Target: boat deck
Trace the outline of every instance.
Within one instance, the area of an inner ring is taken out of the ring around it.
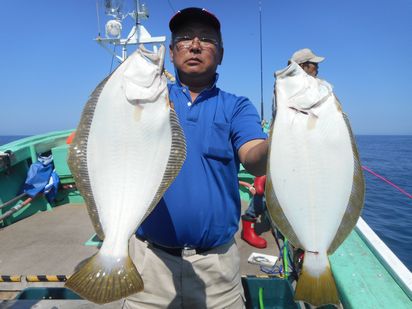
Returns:
[[[41,212],[15,223],[0,230],[0,275],[12,275],[21,277],[21,282],[0,282],[0,308],[31,308],[35,304],[37,309],[66,308],[72,308],[80,306],[84,308],[98,308],[103,307],[84,300],[12,300],[22,290],[29,287],[62,287],[65,282],[28,282],[25,276],[34,275],[71,275],[74,269],[79,263],[93,254],[97,251],[97,246],[85,245],[94,235],[94,231],[90,221],[84,204],[66,204],[55,208],[51,211]],[[407,295],[397,284],[361,239],[357,233],[353,232],[337,251],[330,257],[334,275],[344,301],[351,308],[378,308],[377,303],[383,305],[396,304],[393,308],[410,308],[410,300]],[[264,249],[256,249],[240,239],[240,228],[235,238],[238,245],[241,257],[241,275],[264,275],[259,266],[247,263],[247,259],[252,252],[258,252],[278,256],[277,247],[268,222],[261,222],[256,224],[255,228],[268,242],[268,247]],[[104,305],[103,308],[115,309],[120,307],[120,301]],[[247,204],[243,201],[242,211],[246,210]],[[361,297],[367,292],[369,297]]]
[[[2,244],[2,249],[0,253],[0,262],[2,274],[15,275],[43,275],[47,274],[54,275],[69,275],[72,271],[74,267],[81,259],[91,255],[96,251],[96,247],[83,245],[93,234],[93,228],[88,217],[86,209],[84,205],[69,204],[54,208],[53,211],[40,212],[32,216],[8,226],[0,231],[0,241]]]
[[[93,254],[98,250],[96,246],[85,245],[95,234],[84,204],[66,204],[55,208],[51,211],[42,212],[15,223],[0,230],[0,242],[1,246],[0,255],[0,275],[12,275],[21,276],[21,282],[0,282],[0,299],[11,299],[20,291],[27,287],[39,286],[58,287],[63,286],[64,282],[47,282],[43,283],[26,281],[26,276],[33,275],[70,275],[77,264]],[[240,228],[236,236],[236,241],[238,245],[241,257],[241,273],[250,275],[257,274],[263,274],[258,265],[248,264],[247,259],[252,252],[258,252],[278,256],[277,248],[274,238],[271,234],[269,223],[264,221],[256,224],[256,229],[268,242],[268,247],[264,249],[258,249],[251,246],[240,238]],[[247,204],[243,201],[242,210],[246,209]]]

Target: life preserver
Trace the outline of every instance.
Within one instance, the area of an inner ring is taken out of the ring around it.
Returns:
[[[239,185],[240,185],[248,189],[252,195],[255,195],[256,193],[256,189],[255,191],[254,185],[253,187],[250,183],[243,181],[239,180]]]

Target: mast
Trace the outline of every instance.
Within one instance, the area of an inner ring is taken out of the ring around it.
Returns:
[[[164,43],[166,40],[166,36],[152,37],[145,27],[141,24],[141,20],[149,18],[149,13],[146,4],[141,4],[139,0],[133,0],[135,7],[131,12],[123,12],[123,0],[105,0],[105,14],[111,18],[105,25],[105,33],[106,37],[101,37],[99,32],[95,41],[106,50],[121,62],[123,62],[128,56],[127,51],[129,45],[145,44]],[[123,21],[128,17],[132,17],[135,21],[134,25],[130,31],[126,38],[122,38]],[[108,45],[121,46],[121,55],[117,55],[115,51],[110,49]],[[99,21],[99,13],[98,15],[98,23]],[[156,51],[156,46],[153,47]]]

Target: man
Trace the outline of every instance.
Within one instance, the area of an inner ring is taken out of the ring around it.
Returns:
[[[290,60],[291,60],[299,64],[306,73],[314,77],[316,77],[318,73],[318,64],[324,60],[326,58],[318,56],[316,56],[309,48],[305,48],[297,51],[293,54]]]
[[[144,291],[126,299],[123,308],[244,308],[244,297],[239,270],[239,255],[233,237],[238,228],[240,213],[240,201],[237,175],[240,163],[253,174],[260,175],[265,174],[268,146],[266,136],[262,131],[256,109],[248,99],[225,92],[216,87],[218,75],[215,71],[222,61],[224,52],[219,20],[205,9],[187,8],[180,11],[170,20],[169,27],[171,31],[170,57],[175,67],[176,83],[169,86],[169,93],[185,135],[187,147],[187,158],[179,174],[155,209],[141,225],[132,241],[135,263],[144,280]]]

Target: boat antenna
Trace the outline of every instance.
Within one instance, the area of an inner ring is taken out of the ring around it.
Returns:
[[[111,19],[107,21],[105,28],[105,33],[106,37],[101,37],[99,30],[99,34],[95,41],[107,51],[121,62],[123,62],[127,57],[127,49],[129,45],[147,44],[164,43],[166,40],[166,36],[152,37],[145,27],[141,24],[141,20],[149,18],[149,12],[145,4],[141,4],[139,0],[132,0],[135,2],[135,6],[132,12],[123,12],[123,0],[104,0],[105,14]],[[122,38],[123,20],[128,17],[132,17],[135,21],[133,26],[126,38]],[[117,55],[115,49],[116,45],[122,47],[121,55]],[[112,51],[107,45],[115,45]],[[152,49],[156,50],[157,48],[154,44]],[[98,23],[100,19],[98,14]]]
[[[99,5],[98,2],[100,0],[96,0],[96,7],[97,19],[97,23],[98,37],[100,37],[101,36],[100,23]]]
[[[263,122],[264,118],[264,113],[263,94],[263,65],[262,46],[262,29],[261,14],[262,10],[261,1],[259,1],[259,24],[260,44],[260,83],[261,107],[261,119]]]

